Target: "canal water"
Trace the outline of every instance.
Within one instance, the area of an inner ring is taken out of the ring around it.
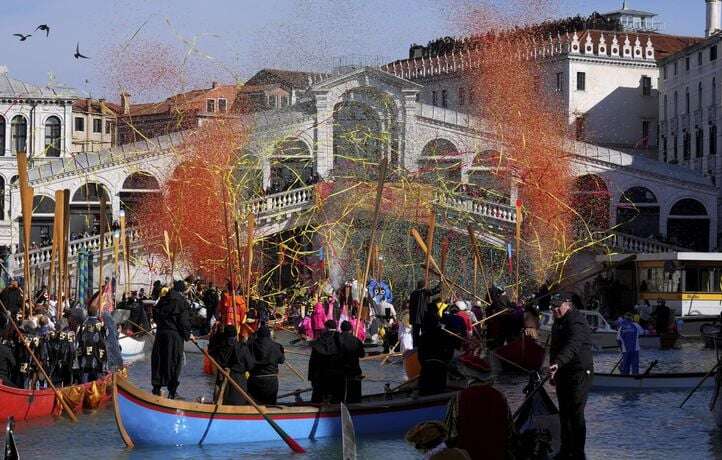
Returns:
[[[715,426],[708,406],[711,390],[699,390],[682,409],[677,408],[686,395],[687,391],[662,391],[642,393],[591,393],[587,408],[587,451],[589,459],[707,459],[722,458],[722,434]],[[260,459],[269,460],[289,458],[289,451],[283,442],[242,445],[127,449],[118,435],[111,408],[80,416],[78,424],[61,419],[17,423],[16,430],[18,444],[23,458],[114,459]],[[640,359],[642,369],[653,359],[660,361],[655,371],[707,371],[715,364],[714,352],[704,349],[701,342],[684,342],[677,350],[659,351],[642,350]],[[420,454],[403,441],[403,433],[389,433],[389,436],[363,437],[357,439],[359,459],[378,459],[390,454],[397,460],[422,458]],[[209,378],[203,374],[201,354],[187,354],[179,394],[186,399],[211,396]],[[382,392],[385,383],[397,384],[402,381],[402,366],[397,362],[381,367],[379,361],[365,361],[362,366],[367,377],[364,384],[364,392]],[[307,455],[296,457],[307,459],[341,459],[341,440],[301,440]],[[495,386],[505,393],[513,410],[521,403],[524,378],[504,375],[497,378]],[[149,356],[130,365],[130,376],[133,382],[150,391],[150,360]],[[309,387],[285,366],[281,368],[281,393]],[[617,361],[618,353],[595,353],[596,371],[609,371]],[[305,376],[307,368],[307,357],[287,353],[288,360]],[[289,347],[291,351],[308,352],[307,348]],[[548,387],[551,396],[555,399],[553,387]]]

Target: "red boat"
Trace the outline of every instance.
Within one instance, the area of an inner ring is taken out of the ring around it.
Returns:
[[[62,406],[57,400],[55,392],[51,389],[35,390],[22,389],[5,386],[0,383],[0,421],[6,421],[10,416],[17,420],[27,420],[41,417],[56,416],[62,414]],[[64,399],[76,414],[85,409],[94,409],[109,401],[112,397],[111,388],[112,373],[98,380],[88,383],[59,388]]]
[[[537,343],[534,338],[527,336],[523,337],[507,344],[496,349],[495,353],[501,362],[502,366],[505,370],[521,371],[522,369],[530,371],[538,370],[543,366],[545,357],[545,348]]]

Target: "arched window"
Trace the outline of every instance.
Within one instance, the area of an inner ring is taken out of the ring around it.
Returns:
[[[11,145],[12,153],[16,154],[20,152],[27,152],[27,122],[24,116],[18,115],[11,120]]]
[[[659,236],[659,230],[660,210],[658,201],[654,193],[645,187],[637,186],[629,189],[621,196],[620,201],[617,206],[617,224],[622,232],[641,237],[655,237]]]
[[[713,77],[712,82],[712,104],[710,105],[716,105],[717,94],[717,90],[716,77]]]
[[[694,199],[686,198],[678,201],[671,208],[667,223],[667,231],[668,239],[675,245],[691,249],[697,251],[707,251],[709,248],[710,226],[710,222],[706,208],[702,203]]]
[[[100,202],[100,197],[104,196],[107,203],[110,203],[108,191],[103,185],[96,183],[87,183],[80,186],[75,192],[72,197],[72,202],[87,202],[96,203]]]
[[[55,200],[49,197],[42,195],[37,195],[33,197],[33,214],[48,214],[52,215],[55,211]]]
[[[702,82],[699,82],[698,85],[698,109],[702,109],[703,89],[703,87]]]
[[[6,219],[5,210],[5,182],[4,178],[0,175],[0,220],[4,220]]]
[[[572,196],[575,209],[577,213],[576,217],[577,221],[578,229],[583,231],[590,230],[605,230],[609,228],[609,218],[610,194],[607,185],[600,176],[592,174],[589,174],[576,178]]]
[[[127,190],[159,190],[160,186],[158,181],[152,174],[145,172],[136,172],[126,178],[123,183],[122,189]]]
[[[61,139],[61,123],[58,117],[52,116],[46,120],[45,127],[45,144],[44,148],[47,157],[60,157]]]
[[[1,116],[0,117],[0,156],[4,156],[5,152],[5,147],[6,127],[5,118]]]

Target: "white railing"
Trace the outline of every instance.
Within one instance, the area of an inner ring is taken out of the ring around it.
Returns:
[[[98,252],[100,248],[101,235],[95,235],[70,241],[68,247],[68,264],[73,265],[76,261],[76,257],[80,251]],[[52,246],[46,246],[29,251],[30,266],[33,267],[45,265],[49,265],[52,253]],[[131,247],[140,240],[139,233],[135,228],[130,228],[126,230],[128,244]],[[21,270],[23,267],[23,253],[19,252],[13,255],[13,266],[15,270]],[[104,241],[104,247],[108,250],[108,254],[112,253],[113,237],[113,233],[109,232],[103,235]]]
[[[445,123],[468,128],[473,128],[474,122],[473,117],[466,113],[422,103],[418,102],[417,105],[417,116]]]
[[[267,218],[279,214],[286,214],[294,212],[312,205],[314,200],[314,185],[294,189],[254,199],[243,203],[240,209],[243,216],[251,212],[258,218]]]
[[[654,253],[679,252],[690,251],[688,249],[645,238],[618,232],[612,232],[611,236],[608,241],[610,246],[623,251],[633,253]]]
[[[434,198],[437,205],[472,214],[480,217],[493,219],[507,223],[516,223],[516,218],[515,209],[510,206],[486,201],[461,195],[456,195],[441,193],[436,193]]]

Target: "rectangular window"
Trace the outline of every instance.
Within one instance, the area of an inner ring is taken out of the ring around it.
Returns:
[[[675,61],[674,64],[674,71],[673,73],[675,77],[678,73],[678,62]]]
[[[646,120],[642,120],[642,146],[646,148],[647,147],[649,146],[650,126],[650,122]]]
[[[270,108],[276,108],[276,99],[275,95],[268,95],[267,98],[267,106]]]
[[[717,58],[717,45],[713,45],[710,49],[710,61],[715,61]]]
[[[227,110],[227,103],[226,99],[222,98],[219,98],[218,101],[218,111],[222,113],[225,113]]]
[[[667,163],[668,159],[668,144],[666,136],[662,136],[661,141],[662,139],[662,151],[663,157],[662,161]]]
[[[577,117],[575,120],[575,134],[576,140],[581,141],[585,140],[585,117],[581,116],[582,117]]]
[[[686,71],[689,71],[690,69],[690,58],[688,57],[686,57],[685,62],[685,67]]]
[[[663,78],[666,80],[668,76],[667,65],[664,65],[663,70]]]
[[[80,117],[75,117],[74,125],[75,131],[79,131],[80,132],[84,131],[84,118]]]
[[[716,125],[714,125],[710,127],[709,132],[709,141],[708,139],[709,145],[709,155],[716,155],[717,151],[717,130]]]
[[[698,66],[701,66],[703,63],[703,55],[701,51],[699,51],[697,57],[697,62]]]
[[[651,77],[646,76],[642,76],[642,95],[645,96],[651,96],[652,90],[652,82]]]
[[[110,134],[111,132],[111,126],[112,126],[110,121],[106,121],[105,126],[105,134]]]
[[[577,90],[580,91],[585,91],[586,89],[586,73],[584,72],[577,72]]]
[[[93,133],[102,133],[102,119],[93,119]]]
[[[556,74],[556,90],[557,92],[561,92],[563,91],[564,75],[561,71]]]
[[[688,160],[690,159],[691,151],[691,135],[688,131],[683,134],[683,158],[684,160]]]
[[[216,112],[215,111],[215,100],[213,99],[208,99],[207,102],[207,107],[206,111],[210,113]]]
[[[699,158],[703,156],[704,145],[703,140],[703,130],[701,129],[697,129],[696,132],[695,143],[696,157]]]
[[[442,90],[442,99],[441,103],[443,108],[447,108],[448,105],[448,101],[447,90]]]
[[[465,88],[461,87],[459,88],[458,89],[458,105],[460,106],[464,106],[465,102]]]
[[[437,97],[437,93],[436,91],[432,91],[432,104],[433,106],[437,106],[438,104]]]

